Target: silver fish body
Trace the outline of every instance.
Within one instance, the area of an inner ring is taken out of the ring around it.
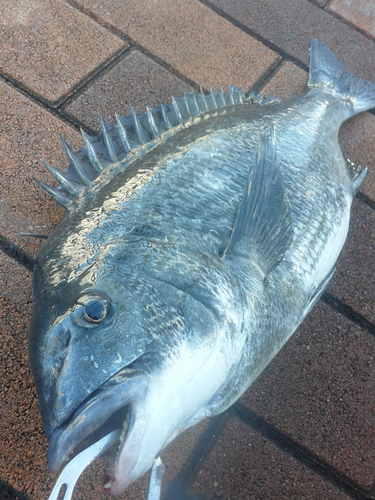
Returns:
[[[50,442],[49,460],[52,470],[59,471],[72,455],[111,430],[122,428],[121,438],[112,445],[103,486],[106,493],[117,494],[150,468],[156,455],[184,429],[229,407],[247,388],[282,347],[318,299],[329,280],[347,234],[352,196],[365,175],[351,172],[336,141],[341,123],[351,116],[375,105],[375,86],[352,77],[321,43],[312,41],[309,92],[291,101],[257,103],[257,98],[245,98],[240,90],[233,88],[225,94],[189,94],[173,104],[130,117],[133,126],[126,136],[124,122],[114,129],[102,122],[102,135],[94,140],[85,137],[86,147],[76,154],[64,145],[71,163],[62,176],[49,167],[63,185],[58,189],[43,185],[68,211],[41,249],[34,270],[34,306],[30,332],[30,359],[35,376],[43,422]]]

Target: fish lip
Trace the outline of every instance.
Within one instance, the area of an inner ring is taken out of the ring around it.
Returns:
[[[124,436],[119,438],[119,445],[116,451],[112,456],[112,463],[109,459],[104,475],[102,485],[102,490],[106,495],[115,496],[122,494],[129,485],[141,475],[149,469],[147,467],[140,471],[136,469],[139,457],[139,447],[144,435],[145,429],[145,415],[141,404],[133,403],[129,417],[130,424],[124,431]]]
[[[93,443],[89,443],[80,450],[79,448],[86,439],[99,430],[99,435],[92,441],[96,441],[108,433],[108,428],[104,426],[117,413],[122,412],[122,419],[118,425],[110,430],[122,428],[127,415],[131,413],[132,402],[144,398],[147,390],[147,376],[140,370],[126,368],[121,370],[100,386],[85,400],[81,403],[71,416],[61,425],[54,430],[50,436],[47,457],[51,471],[57,473],[81,450]],[[126,439],[133,419],[129,418],[129,428],[126,432],[122,432],[121,442]],[[100,429],[103,425],[103,429],[100,436]]]

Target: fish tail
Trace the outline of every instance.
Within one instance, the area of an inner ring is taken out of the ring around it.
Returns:
[[[351,116],[375,107],[375,84],[352,76],[351,73],[345,70],[343,65],[327,47],[316,39],[312,39],[310,46],[310,69],[308,87],[321,86],[330,86],[346,100],[351,102],[352,107]]]

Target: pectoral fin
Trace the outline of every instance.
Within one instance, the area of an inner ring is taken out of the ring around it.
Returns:
[[[222,259],[233,255],[247,257],[255,262],[266,276],[273,270],[282,259],[293,240],[293,229],[291,223],[291,210],[289,200],[285,188],[283,171],[277,158],[276,144],[274,126],[267,128],[260,136],[256,157],[250,167],[242,200],[238,209],[229,243],[222,254]]]

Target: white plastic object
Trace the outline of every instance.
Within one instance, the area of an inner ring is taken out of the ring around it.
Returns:
[[[118,438],[120,434],[119,430],[112,432],[83,451],[73,458],[66,466],[61,473],[50,495],[48,500],[57,500],[61,489],[65,484],[66,489],[61,500],[71,500],[75,485],[82,472],[97,458],[111,446]]]

